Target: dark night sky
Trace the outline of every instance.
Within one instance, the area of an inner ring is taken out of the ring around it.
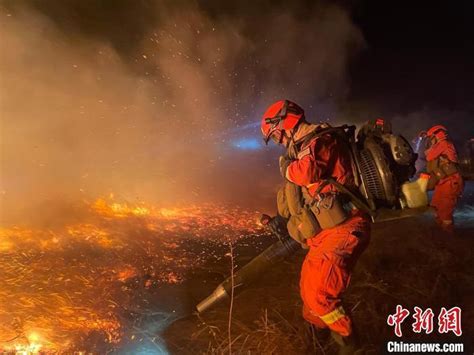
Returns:
[[[457,1],[449,4],[445,2],[404,1],[365,1],[354,13],[354,20],[362,29],[368,44],[367,50],[361,54],[352,71],[353,84],[352,91],[355,97],[367,95],[375,100],[382,95],[401,110],[411,110],[420,105],[429,104],[444,107],[451,110],[473,110],[474,85],[474,8],[472,1]]]

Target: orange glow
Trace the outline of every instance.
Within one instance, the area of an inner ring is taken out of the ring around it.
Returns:
[[[188,240],[206,239],[223,244],[260,231],[255,222],[256,212],[243,210],[237,207],[227,208],[210,204],[165,207],[142,203],[133,204],[115,201],[112,197],[99,199],[85,205],[86,212],[79,221],[53,228],[32,229],[21,226],[0,229],[0,284],[7,286],[0,288],[0,352],[5,351],[28,354],[52,351],[85,351],[78,344],[92,334],[113,349],[124,337],[124,327],[120,313],[135,306],[132,302],[135,288],[151,291],[156,284],[176,284],[184,281],[189,270],[200,266],[213,256],[202,252],[198,254],[183,250]]]

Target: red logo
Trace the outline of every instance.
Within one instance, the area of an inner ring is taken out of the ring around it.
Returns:
[[[387,321],[388,325],[393,326],[395,326],[395,335],[399,337],[403,336],[402,335],[401,325],[405,319],[409,316],[410,312],[406,309],[404,309],[401,305],[397,305],[396,309],[396,313],[392,315],[389,315]]]
[[[462,336],[461,321],[461,309],[458,307],[454,307],[447,311],[443,306],[440,313],[438,317],[438,326],[439,324],[438,331],[440,333],[447,333],[451,331],[458,336]]]
[[[431,308],[429,308],[424,311],[420,308],[419,307],[415,307],[415,313],[413,317],[416,321],[412,324],[412,328],[415,333],[420,333],[423,329],[427,335],[428,334],[432,333],[433,329],[433,320],[434,314]]]
[[[441,334],[451,332],[458,336],[462,336],[461,321],[461,309],[458,307],[454,307],[448,310],[446,308],[442,307],[438,317],[438,332]],[[428,334],[432,333],[434,328],[434,313],[430,307],[425,310],[415,306],[414,309],[412,328],[413,332],[420,333],[423,331]],[[402,337],[401,325],[410,314],[409,309],[404,309],[401,305],[397,305],[395,313],[388,316],[387,321],[387,325],[394,327],[394,332],[397,337]]]

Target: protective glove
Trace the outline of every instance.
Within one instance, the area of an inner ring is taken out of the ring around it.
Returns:
[[[439,179],[437,179],[436,175],[432,174],[430,174],[430,176],[427,187],[427,190],[431,191],[435,188],[439,181]]]
[[[286,173],[288,166],[294,161],[291,159],[286,155],[282,155],[281,157],[280,155],[279,162],[280,172],[282,177],[286,178]]]

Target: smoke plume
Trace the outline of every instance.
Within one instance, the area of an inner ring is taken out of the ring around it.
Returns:
[[[303,15],[277,6],[263,14],[217,15],[194,3],[152,2],[140,13],[146,24],[138,27],[137,14],[122,8],[119,16],[97,14],[99,5],[78,2],[69,9],[70,2],[58,2],[56,12],[46,11],[39,2],[12,2],[0,8],[1,172],[1,217],[5,219],[19,209],[35,209],[39,214],[57,201],[78,201],[112,193],[130,200],[136,199],[166,203],[219,200],[230,202],[263,201],[271,195],[268,190],[278,179],[276,166],[268,166],[275,158],[275,150],[240,151],[232,148],[232,139],[258,136],[258,127],[249,124],[258,122],[265,107],[274,100],[282,98],[293,99],[308,109],[308,116],[325,116],[324,108],[330,108],[346,96],[349,89],[346,70],[349,60],[365,43],[345,10],[337,6],[318,4]],[[92,20],[78,25],[78,16],[85,21],[90,10]],[[129,8],[136,2],[125,2]],[[117,2],[117,7],[125,6],[123,2]]]

